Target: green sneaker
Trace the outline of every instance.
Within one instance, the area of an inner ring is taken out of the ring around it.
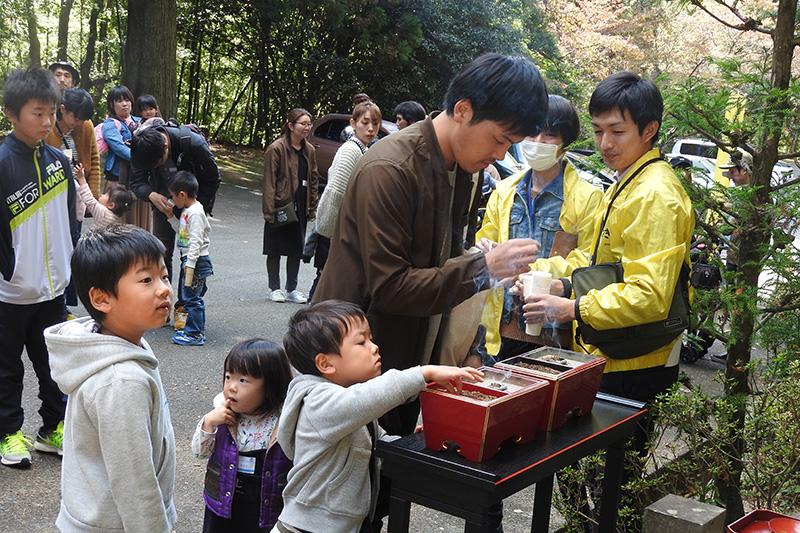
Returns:
[[[0,440],[0,462],[4,465],[15,467],[24,468],[30,467],[31,461],[31,456],[27,448],[32,444],[31,438],[18,431],[15,433],[7,435]]]
[[[44,436],[39,433],[33,445],[36,450],[47,453],[55,453],[59,455],[63,455],[63,421],[60,421],[55,430]]]

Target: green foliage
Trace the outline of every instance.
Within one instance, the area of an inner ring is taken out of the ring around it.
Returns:
[[[753,393],[748,395],[711,397],[699,388],[693,391],[677,390],[665,396],[658,406],[662,414],[659,433],[672,428],[678,431],[675,439],[683,446],[672,456],[658,459],[654,454],[651,469],[656,469],[669,479],[682,480],[684,487],[676,493],[713,504],[724,505],[718,495],[716,480],[736,480],[741,474],[741,480],[736,482],[755,507],[785,512],[795,510],[799,504],[797,487],[800,483],[800,381],[800,362],[782,356],[762,366],[752,365],[754,377],[749,384]],[[741,454],[735,452],[739,440],[747,444]],[[739,419],[740,411],[745,413],[743,424]]]

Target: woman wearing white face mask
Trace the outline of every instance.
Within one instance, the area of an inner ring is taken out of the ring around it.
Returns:
[[[564,255],[584,241],[591,240],[590,227],[585,222],[599,208],[603,192],[579,178],[572,164],[562,162],[567,147],[576,140],[579,132],[579,119],[573,106],[563,97],[551,95],[549,99],[548,120],[539,136],[526,138],[521,144],[522,153],[531,168],[498,183],[488,202],[482,226],[477,235],[480,247],[487,250],[499,243],[515,238],[534,238],[542,244],[539,256]],[[545,324],[541,336],[535,337],[526,335],[520,300],[509,293],[507,289],[501,287],[491,290],[482,318],[482,324],[487,328],[486,343],[487,351],[500,361],[542,345],[571,348],[571,325]]]

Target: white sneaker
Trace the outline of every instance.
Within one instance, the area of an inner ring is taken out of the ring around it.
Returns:
[[[297,290],[294,290],[287,294],[285,299],[292,303],[303,304],[307,303],[307,298],[304,294]]]
[[[271,291],[270,299],[274,302],[278,303],[282,303],[286,301],[286,297],[283,291],[279,289],[278,289]]]

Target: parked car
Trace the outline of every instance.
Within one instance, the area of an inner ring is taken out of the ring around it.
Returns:
[[[680,139],[675,142],[670,152],[665,156],[668,161],[676,157],[681,156],[691,161],[693,166],[702,170],[706,175],[693,180],[701,185],[710,186],[713,182],[716,160],[719,152],[718,148],[713,142],[701,139]],[[772,184],[777,185],[789,180],[793,174],[793,167],[780,160],[773,168],[772,175]]]
[[[603,191],[607,190],[614,182],[613,173],[606,168],[602,163],[597,163],[590,158],[594,151],[585,149],[571,149],[566,152],[565,157],[576,169],[579,177]]]
[[[352,116],[348,114],[328,114],[313,122],[311,130],[308,135],[308,141],[315,147],[317,164],[320,175],[321,183],[327,183],[328,170],[338,149],[346,139],[342,135]],[[383,120],[376,139],[380,139],[391,133],[398,131],[396,123]]]
[[[501,179],[505,179],[519,172],[528,168],[528,166],[523,157],[518,143],[514,143],[509,148],[503,160],[497,160],[494,165]]]
[[[717,158],[718,148],[713,142],[701,139],[679,139],[674,144],[670,153],[666,154],[666,159],[670,160],[676,157],[680,156],[684,157],[694,163],[707,159],[712,160]]]

